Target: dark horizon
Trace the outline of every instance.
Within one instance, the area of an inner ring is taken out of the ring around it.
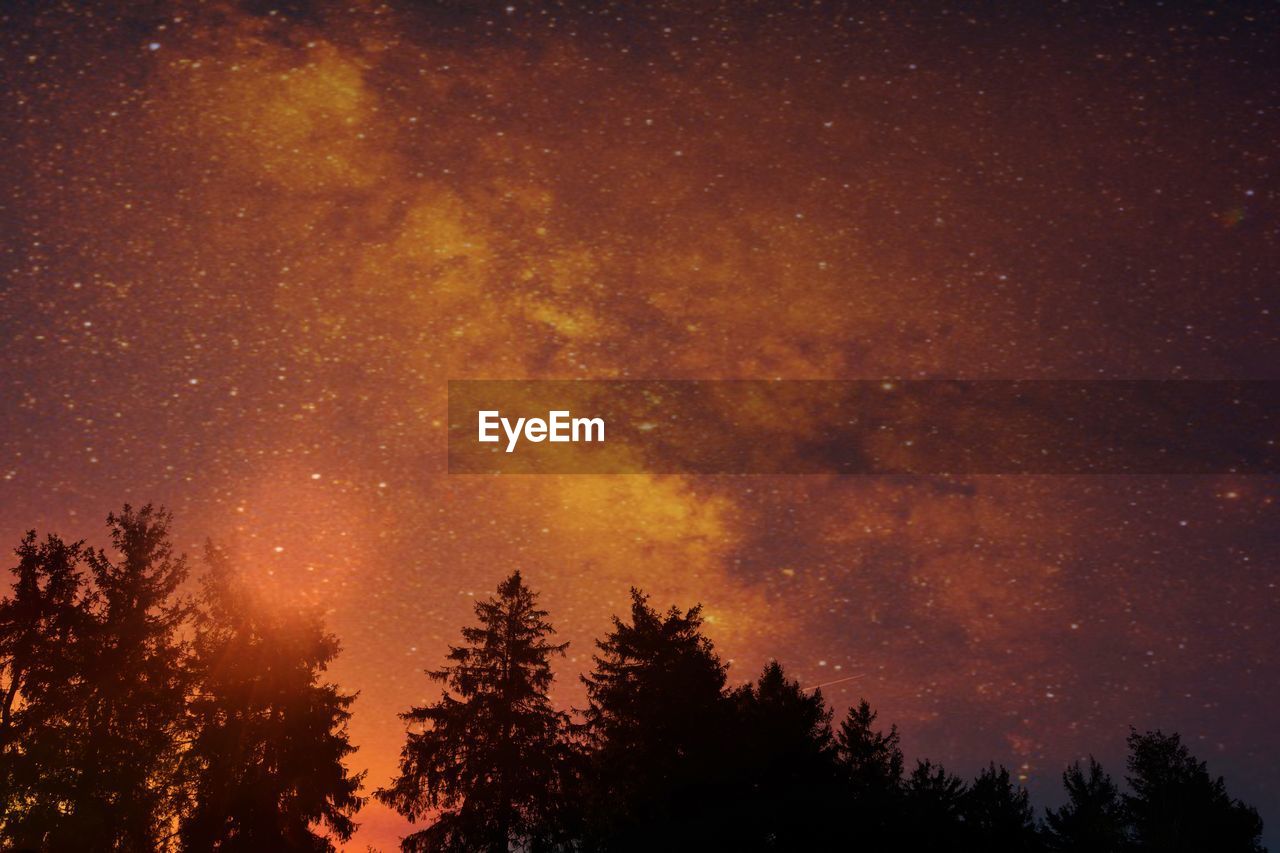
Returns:
[[[610,631],[595,640],[584,706],[560,709],[551,699],[556,665],[567,653],[537,592],[516,569],[477,603],[439,668],[422,673],[441,692],[400,712],[404,742],[395,779],[369,779],[349,738],[356,693],[344,692],[328,673],[342,646],[314,608],[280,606],[260,596],[241,554],[207,541],[199,568],[171,546],[172,515],[161,507],[127,505],[107,517],[111,546],[105,549],[31,530],[18,545],[8,591],[0,602],[0,839],[15,853],[69,850],[334,850],[352,839],[363,807],[378,801],[408,819],[400,847],[406,851],[592,850],[813,849],[948,849],[978,853],[1127,853],[1138,850],[1261,853],[1262,818],[1174,732],[1129,730],[1124,771],[1112,774],[1092,754],[1063,768],[1061,807],[1032,804],[1020,773],[991,761],[969,781],[929,758],[907,761],[898,724],[883,720],[864,695],[842,715],[826,704],[821,685],[805,687],[772,658],[754,681],[735,685],[705,629],[704,607],[655,604],[643,590],[631,588],[629,612],[612,615]]]

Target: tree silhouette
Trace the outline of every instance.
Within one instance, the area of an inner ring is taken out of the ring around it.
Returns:
[[[255,851],[333,851],[333,843],[314,829],[322,821],[339,840],[349,840],[356,827],[351,817],[363,802],[357,795],[362,775],[350,776],[342,760],[353,751],[345,729],[355,695],[341,693],[335,685],[320,682],[326,669],[339,650],[338,642],[312,613],[282,613],[264,606],[248,589],[226,553],[209,544],[206,548],[207,570],[195,626],[193,670],[196,684],[188,706],[193,738],[182,767],[192,797],[180,832],[186,850]]]
[[[896,724],[886,734],[875,728],[877,714],[863,698],[857,705],[851,708],[836,734],[837,760],[848,791],[845,808],[851,833],[860,848],[872,851],[895,849],[899,843],[896,836],[902,821],[904,761]]]
[[[179,630],[190,614],[190,602],[175,594],[188,575],[185,558],[173,555],[168,535],[170,514],[148,505],[136,510],[126,504],[121,513],[107,516],[115,560],[100,550],[88,552],[87,561],[98,600],[91,640],[96,659],[82,674],[88,688],[88,709],[76,765],[88,772],[81,773],[62,833],[82,846],[88,838],[103,849],[152,850],[165,846],[178,805],[176,797],[179,740],[189,682]]]
[[[632,589],[630,622],[614,617],[612,631],[599,641],[593,671],[582,678],[590,701],[585,713],[587,738],[593,750],[588,795],[583,800],[588,812],[588,848],[612,850],[644,850],[676,847],[713,846],[720,838],[730,766],[725,757],[732,748],[732,708],[724,692],[727,671],[702,631],[700,607],[683,612],[673,607],[663,615],[651,608],[642,592]]]
[[[1124,808],[1117,788],[1098,762],[1089,757],[1087,772],[1078,761],[1069,766],[1061,776],[1069,801],[1057,810],[1046,810],[1045,833],[1046,846],[1051,850],[1063,853],[1119,853],[1127,848],[1127,837]]]
[[[964,816],[967,788],[960,778],[946,772],[944,768],[927,760],[920,760],[904,785],[904,821],[900,831],[907,843],[901,846],[907,849],[929,850],[954,848],[964,836]]]
[[[1007,853],[1031,853],[1041,848],[1041,842],[1026,791],[1013,785],[1008,770],[993,763],[983,770],[964,794],[962,805],[967,846],[972,851],[1003,851]]]
[[[20,562],[11,570],[15,578],[11,594],[0,603],[0,805],[0,835],[16,847],[39,848],[55,837],[63,818],[63,805],[72,801],[83,766],[76,763],[77,755],[68,748],[84,718],[83,655],[87,650],[82,637],[90,625],[82,566],[84,550],[80,543],[67,544],[53,534],[38,543],[34,531],[28,533],[16,550]]]
[[[820,690],[806,691],[795,681],[787,678],[781,665],[774,661],[767,664],[757,682],[738,689],[732,696],[737,716],[735,735],[739,747],[733,751],[733,814],[727,816],[728,830],[739,838],[738,849],[812,850],[830,848],[837,833],[837,811],[842,803],[835,743],[830,727],[831,713],[825,706]]]
[[[1262,822],[1256,810],[1228,796],[1222,777],[1210,777],[1206,765],[1193,757],[1176,734],[1166,735],[1159,731],[1141,734],[1132,729],[1128,738],[1129,751],[1127,780],[1133,793],[1123,798],[1136,850],[1172,853],[1212,850],[1216,853],[1252,853],[1261,849]]]
[[[176,593],[186,576],[185,560],[173,556],[168,539],[169,514],[148,505],[136,511],[128,505],[107,519],[115,557],[50,537],[40,546],[30,533],[20,547],[14,594],[4,604],[6,802],[3,820],[6,834],[18,844],[52,850],[163,850],[171,848],[179,806],[177,768],[188,683],[184,643],[178,638],[190,605]],[[85,587],[85,568],[93,587]]]
[[[704,633],[700,609],[657,611],[633,588],[627,618],[615,617],[583,679],[589,701],[577,726],[549,700],[553,657],[564,651],[536,597],[516,571],[474,609],[477,619],[430,677],[445,684],[439,700],[401,715],[409,724],[397,777],[374,795],[406,817],[431,823],[402,840],[403,851],[811,850],[1110,853],[1258,853],[1262,823],[1256,811],[1233,797],[1175,735],[1130,730],[1127,793],[1122,793],[1093,758],[1062,773],[1068,800],[1037,828],[1026,792],[993,762],[970,785],[925,759],[906,778],[897,727],[882,732],[866,699],[849,710],[835,733],[821,692],[806,690],[771,661],[756,681],[729,690],[726,667]],[[354,697],[323,679],[340,646],[315,613],[265,606],[228,555],[211,545],[197,602],[183,596],[186,562],[172,553],[164,509],[126,507],[108,518],[111,553],[30,532],[19,543],[10,592],[0,602],[0,841],[8,851],[146,852],[329,851],[353,835],[361,779],[343,763],[354,750],[346,733]]]
[[[518,570],[499,585],[497,597],[475,604],[479,626],[463,628],[464,645],[451,647],[446,667],[427,674],[448,687],[435,704],[411,709],[401,717],[421,731],[409,731],[401,756],[399,777],[375,796],[412,820],[439,809],[432,825],[405,838],[401,845],[404,851],[506,851],[513,845],[532,850],[549,849],[563,836],[564,788],[572,757],[565,735],[568,716],[552,707],[547,692],[553,680],[549,659],[567,648],[547,641],[553,630]]]

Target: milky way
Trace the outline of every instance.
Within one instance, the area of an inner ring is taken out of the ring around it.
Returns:
[[[404,732],[395,714],[434,691],[420,671],[437,665],[478,597],[519,566],[571,646],[555,688],[561,704],[578,703],[592,643],[637,584],[660,604],[704,602],[711,634],[742,682],[774,655],[840,710],[863,694],[903,728],[908,755],[928,755],[968,774],[990,758],[1014,767],[1042,803],[1054,800],[1062,764],[1093,751],[1116,772],[1128,724],[1176,730],[1273,823],[1280,822],[1280,740],[1269,712],[1280,699],[1276,479],[1260,477],[458,477],[444,473],[448,378],[1277,378],[1275,144],[1280,135],[1279,17],[1273,5],[1211,9],[1038,8],[725,4],[547,5],[171,3],[11,4],[4,16],[0,345],[0,535],[13,544],[29,526],[101,542],[105,513],[127,500],[168,504],[188,552],[207,536],[234,544],[268,596],[322,608],[345,648],[332,676],[360,694],[351,731],[372,784],[388,780]],[[371,805],[351,849],[392,848],[404,824]]]

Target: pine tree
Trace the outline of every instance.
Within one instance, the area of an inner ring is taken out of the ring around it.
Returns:
[[[908,843],[902,845],[903,849],[936,850],[956,849],[958,840],[963,839],[966,786],[961,779],[948,772],[941,766],[924,759],[919,762],[904,784],[904,823],[902,829]]]
[[[562,839],[565,787],[572,757],[566,737],[568,715],[554,709],[547,693],[553,679],[550,662],[552,655],[563,654],[567,644],[553,644],[547,640],[554,630],[518,571],[499,584],[497,597],[475,604],[479,625],[462,629],[464,644],[450,648],[447,666],[427,674],[447,687],[437,702],[401,715],[412,726],[401,754],[400,773],[390,787],[379,790],[375,796],[412,820],[438,809],[434,824],[402,840],[403,851],[507,851],[512,845],[531,850],[549,850]]]
[[[172,555],[168,539],[169,514],[148,506],[136,511],[126,505],[121,514],[107,516],[115,558],[52,538],[39,547],[30,535],[20,548],[15,594],[5,608],[6,725],[7,785],[4,824],[10,838],[39,849],[91,851],[158,851],[172,848],[178,805],[177,766],[187,687],[184,643],[178,638],[187,620],[188,604],[176,594],[187,573],[183,559]],[[92,591],[84,590],[81,559],[92,581]]]
[[[586,731],[593,750],[590,799],[583,800],[589,813],[589,848],[639,850],[713,845],[724,829],[723,814],[731,787],[732,707],[724,692],[727,671],[703,632],[699,606],[682,613],[674,607],[662,615],[650,608],[644,595],[633,588],[629,623],[615,617],[612,631],[598,642],[593,671],[583,678],[590,702],[585,712]]]
[[[967,849],[975,851],[999,850],[1003,853],[1033,853],[1040,848],[1041,842],[1026,790],[1013,784],[1007,769],[993,763],[982,771],[965,793],[963,800],[963,811]]]
[[[1069,801],[1056,811],[1051,809],[1046,811],[1045,834],[1048,849],[1062,853],[1119,853],[1126,848],[1127,836],[1124,811],[1117,788],[1098,762],[1089,757],[1087,773],[1078,760],[1063,772],[1063,782]]]
[[[363,801],[357,795],[362,775],[350,775],[342,761],[353,752],[345,729],[355,697],[320,679],[339,651],[338,642],[312,613],[284,613],[264,606],[248,589],[226,553],[210,545],[205,549],[208,568],[196,620],[193,669],[196,681],[189,706],[193,742],[182,763],[191,798],[180,832],[186,850],[257,851],[333,851],[333,841],[316,830],[321,822],[340,840],[348,840],[356,829],[352,817]]]
[[[735,790],[733,806],[736,815],[729,819],[730,831],[739,836],[738,848],[792,850],[831,849],[838,834],[837,811],[841,802],[835,743],[830,727],[831,711],[826,708],[820,690],[804,690],[798,682],[787,678],[779,662],[769,662],[756,684],[748,684],[734,692],[736,749],[729,765],[734,769]]]
[[[1167,736],[1158,731],[1140,734],[1132,729],[1129,736],[1128,782],[1133,793],[1124,796],[1125,809],[1131,826],[1135,850],[1173,853],[1212,850],[1216,853],[1253,853],[1262,849],[1260,841],[1262,822],[1256,810],[1229,796],[1222,777],[1210,777],[1206,765],[1193,757],[1176,734]]]
[[[88,552],[87,560],[96,595],[93,624],[86,641],[95,654],[83,671],[87,708],[83,728],[67,764],[79,773],[64,820],[50,846],[55,849],[152,851],[170,848],[177,816],[179,740],[189,682],[181,633],[188,622],[190,602],[176,593],[188,574],[184,557],[173,555],[168,536],[170,514],[148,505],[136,510],[126,504],[121,513],[107,516],[115,559],[100,550]]]
[[[896,835],[902,819],[904,758],[900,746],[900,737],[895,724],[886,734],[875,728],[877,714],[863,698],[859,704],[851,708],[836,734],[838,762],[847,787],[848,802],[844,810],[856,836],[859,848],[871,851],[895,850],[899,844]]]
[[[82,656],[86,650],[83,638],[89,619],[82,567],[83,548],[80,543],[67,544],[53,534],[40,543],[32,530],[15,550],[20,561],[12,571],[15,578],[11,594],[0,603],[0,833],[15,847],[43,848],[63,820],[62,806],[70,800],[79,769],[70,765],[67,745],[83,719]]]

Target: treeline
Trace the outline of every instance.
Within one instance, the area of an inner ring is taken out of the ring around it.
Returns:
[[[1258,812],[1234,799],[1173,734],[1131,732],[1126,793],[1094,760],[1073,764],[1063,775],[1068,802],[1037,821],[1026,792],[994,763],[968,783],[928,760],[907,771],[896,727],[882,728],[864,699],[836,725],[819,690],[806,690],[774,661],[754,683],[730,688],[725,666],[703,632],[699,609],[657,611],[634,589],[629,613],[598,643],[592,671],[583,677],[589,704],[574,720],[548,700],[552,659],[566,648],[550,641],[554,631],[517,571],[499,586],[496,597],[476,604],[477,625],[465,629],[442,669],[428,673],[445,687],[438,702],[404,713],[409,728],[397,779],[375,796],[411,819],[430,817],[430,825],[402,841],[404,851],[592,850],[971,851],[975,853],[1165,851],[1232,853],[1261,850]]]
[[[404,851],[890,850],[1007,851],[1260,851],[1261,818],[1227,791],[1173,734],[1131,732],[1124,789],[1091,759],[1065,770],[1066,804],[1037,819],[1026,792],[995,764],[968,782],[926,760],[907,770],[896,727],[882,728],[865,700],[836,723],[819,690],[806,690],[772,662],[755,682],[734,688],[702,625],[699,609],[659,611],[633,590],[630,611],[600,641],[585,683],[588,706],[570,715],[550,701],[553,658],[564,654],[546,614],[517,571],[476,607],[476,619],[430,677],[443,685],[439,700],[403,713],[407,729],[398,775],[373,795],[423,827],[402,841]],[[188,567],[170,548],[164,511],[126,508],[108,519],[114,554],[30,533],[19,545],[11,593],[0,604],[0,831],[9,849],[97,851],[325,851],[352,837],[362,775],[348,772],[346,723],[353,698],[322,679],[339,645],[313,614],[283,614],[256,601],[228,554],[209,545],[198,594],[184,593]]]
[[[8,849],[51,851],[326,851],[353,834],[362,776],[349,773],[342,760],[353,751],[344,731],[353,697],[321,679],[340,646],[314,615],[283,614],[256,601],[227,554],[209,545],[198,595],[185,594],[188,564],[171,550],[168,513],[149,507],[127,507],[107,518],[114,555],[51,535],[40,541],[32,532],[18,545],[12,590],[0,606],[0,834]]]

